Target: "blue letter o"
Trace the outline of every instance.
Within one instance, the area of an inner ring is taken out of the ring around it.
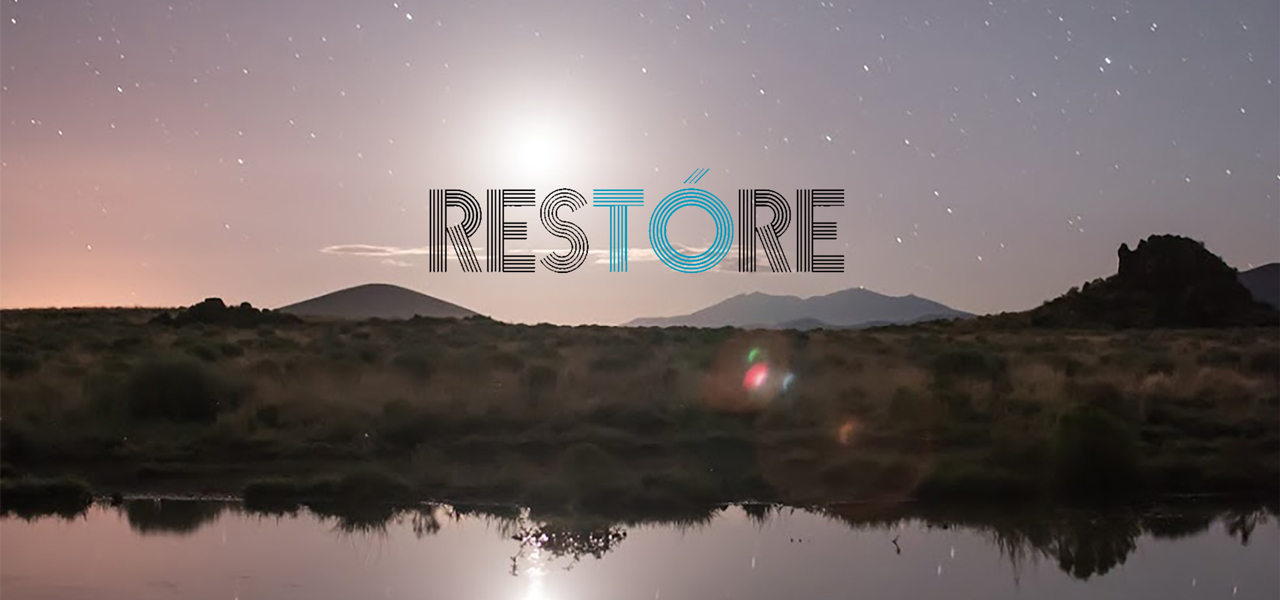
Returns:
[[[650,219],[649,237],[651,245],[662,262],[674,270],[687,273],[694,273],[707,271],[719,263],[728,252],[732,241],[733,229],[732,217],[726,205],[716,196],[704,190],[693,188],[686,188],[671,193],[660,202]],[[696,255],[687,255],[677,252],[670,243],[666,234],[667,225],[670,217],[677,210],[687,206],[697,206],[707,211],[713,218],[716,229],[714,242],[710,248]]]

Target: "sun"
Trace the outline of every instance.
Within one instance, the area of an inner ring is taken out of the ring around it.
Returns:
[[[549,175],[564,168],[569,150],[563,129],[546,120],[512,126],[509,131],[509,138],[507,142],[508,156],[511,170],[521,177],[530,177],[535,178]]]

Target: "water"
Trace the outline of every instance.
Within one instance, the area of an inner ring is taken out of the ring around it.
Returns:
[[[253,513],[235,503],[180,500],[133,500],[118,508],[98,503],[77,516],[9,516],[0,521],[0,595],[6,600],[86,598],[132,600],[180,598],[313,600],[381,598],[553,600],[647,599],[1000,598],[1260,598],[1280,598],[1280,528],[1271,511],[1196,507],[1038,513],[1007,511],[912,512],[908,509],[859,506],[809,510],[760,506],[734,506],[656,520],[635,517],[613,520],[536,516],[516,508],[481,510],[431,506],[409,511],[332,514],[304,510],[280,514]]]

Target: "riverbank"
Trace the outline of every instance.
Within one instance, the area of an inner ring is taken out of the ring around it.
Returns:
[[[1169,331],[973,331],[924,326],[862,331],[770,331],[524,326],[479,319],[347,322],[311,321],[225,326],[152,322],[158,311],[97,309],[65,311],[5,311],[0,318],[3,375],[0,432],[5,479],[68,475],[86,480],[96,490],[246,493],[255,485],[279,499],[306,501],[368,489],[414,498],[566,507],[690,506],[748,500],[803,503],[929,501],[1030,502],[1084,501],[1179,494],[1275,494],[1280,488],[1280,333],[1275,328]]]

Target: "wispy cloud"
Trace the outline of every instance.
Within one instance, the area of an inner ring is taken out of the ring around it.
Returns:
[[[396,257],[424,256],[430,253],[429,247],[403,247],[363,244],[343,244],[324,247],[320,251],[327,254],[380,258],[380,263],[388,266],[409,267],[415,265]],[[644,263],[659,262],[659,257],[651,247],[630,247],[628,251],[628,263]],[[505,253],[510,255],[529,254],[544,256],[549,254],[566,252],[567,248],[506,248]],[[598,265],[607,265],[609,252],[607,248],[588,250],[588,257],[595,257],[591,262]],[[699,254],[706,251],[708,247],[693,247],[673,243],[673,247],[679,252],[690,255]],[[723,271],[729,270],[736,271],[736,262],[727,257],[712,270]],[[452,245],[446,245],[447,257],[451,260],[455,260],[457,256]],[[484,260],[486,256],[484,247],[475,247],[477,259]],[[764,265],[767,271],[767,263],[758,257],[758,265]]]
[[[360,244],[342,244],[323,247],[320,251],[327,254],[380,258],[385,258],[411,256],[424,256],[430,254],[430,248],[426,246],[414,247],[402,247]],[[445,250],[448,258],[457,258],[452,246],[448,245]],[[477,259],[485,258],[484,247],[475,247]],[[508,254],[522,253],[517,250],[507,250]],[[395,266],[410,266],[410,263],[401,262]],[[383,264],[393,264],[384,260]]]
[[[419,255],[425,255],[429,253],[429,247],[424,246],[404,248],[400,247],[362,244],[343,244],[327,246],[320,250],[324,253],[361,256],[380,257]]]

